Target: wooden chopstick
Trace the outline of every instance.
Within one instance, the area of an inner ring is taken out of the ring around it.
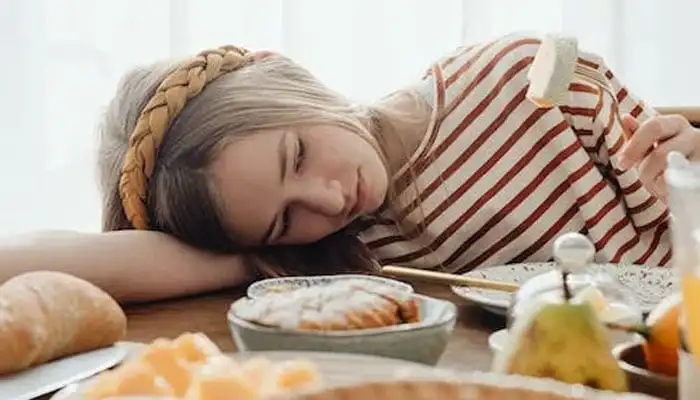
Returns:
[[[393,266],[386,266],[382,268],[382,274],[393,276],[399,278],[404,278],[449,285],[474,287],[509,292],[516,292],[520,286],[514,283],[495,281],[469,277],[453,274],[425,270]]]

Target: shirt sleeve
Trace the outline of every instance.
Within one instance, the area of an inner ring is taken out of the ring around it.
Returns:
[[[620,120],[621,115],[630,114],[641,123],[657,113],[629,90],[615,75],[600,56],[589,53],[580,53],[578,63],[597,70],[608,84],[612,93],[601,89],[599,85],[577,78],[571,83],[566,101],[558,108],[579,138],[582,144],[600,171],[613,186],[626,205],[638,231],[650,229],[668,221],[668,210],[665,204],[646,189],[640,180],[637,170],[633,168],[623,172],[616,168],[618,155],[625,142],[622,126]]]

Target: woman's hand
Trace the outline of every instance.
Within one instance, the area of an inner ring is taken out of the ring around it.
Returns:
[[[696,161],[700,160],[700,130],[692,126],[687,119],[679,115],[661,115],[650,118],[641,124],[631,116],[627,115],[622,118],[622,123],[628,140],[620,152],[617,167],[622,170],[627,170],[636,166],[641,181],[651,193],[662,199],[666,198],[667,188],[664,176],[667,154],[675,150],[686,156],[689,160]]]

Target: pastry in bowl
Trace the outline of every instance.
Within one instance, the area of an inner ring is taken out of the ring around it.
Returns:
[[[272,293],[256,298],[248,298],[235,303],[231,311],[244,320],[261,326],[302,331],[345,331],[384,327],[420,321],[420,302],[410,294],[380,283],[356,280],[344,280],[321,286],[304,287],[290,292]]]
[[[451,302],[405,291],[394,286],[367,280],[343,279],[326,284],[300,288],[285,293],[269,293],[256,297],[239,299],[231,305],[227,318],[232,336],[239,351],[308,351],[365,354],[435,365],[445,350],[456,322],[457,314],[456,306]]]

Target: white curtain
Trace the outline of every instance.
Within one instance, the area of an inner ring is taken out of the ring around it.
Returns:
[[[652,105],[700,105],[700,83],[696,72],[700,64],[696,28],[700,11],[700,3],[687,0],[597,0],[575,1],[530,0],[79,0],[0,0],[0,191],[0,234],[5,235],[41,229],[99,230],[100,208],[95,182],[94,129],[101,109],[114,91],[117,80],[130,66],[164,57],[186,55],[208,47],[229,43],[281,52],[302,63],[330,85],[356,99],[366,102],[418,78],[433,59],[462,44],[485,40],[514,30],[553,31],[579,36],[581,47],[604,55],[617,74]]]

